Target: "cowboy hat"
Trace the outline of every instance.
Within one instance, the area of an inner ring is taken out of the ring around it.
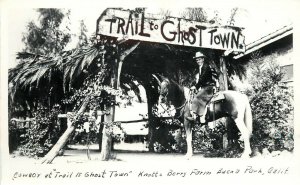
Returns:
[[[199,51],[197,53],[196,51],[195,57],[194,55],[193,59],[200,58],[206,58],[206,56],[202,53]]]

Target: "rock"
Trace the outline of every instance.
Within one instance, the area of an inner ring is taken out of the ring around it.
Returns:
[[[62,149],[60,151],[59,149],[58,156],[63,156],[65,151],[66,150]]]

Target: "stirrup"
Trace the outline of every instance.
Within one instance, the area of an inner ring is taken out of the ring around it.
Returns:
[[[218,91],[217,87],[214,86],[213,89],[213,94],[216,94]]]

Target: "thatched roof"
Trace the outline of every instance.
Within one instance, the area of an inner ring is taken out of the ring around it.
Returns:
[[[78,48],[68,51],[64,51],[56,55],[42,56],[24,52],[17,53],[17,59],[19,60],[19,64],[16,67],[9,70],[8,81],[9,79],[10,89],[9,94],[13,97],[18,89],[26,89],[30,91],[33,88],[41,88],[47,84],[43,83],[42,85],[41,81],[51,83],[52,79],[56,77],[60,76],[63,81],[63,87],[71,86],[71,85],[84,71],[91,67],[93,61],[103,54],[105,50],[96,46],[84,48]]]

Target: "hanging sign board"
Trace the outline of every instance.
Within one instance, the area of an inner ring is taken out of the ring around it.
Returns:
[[[245,46],[244,42],[245,38],[242,33],[242,28],[231,26],[217,26],[213,24],[206,23],[188,20],[187,19],[172,17],[167,17],[128,10],[108,8],[104,11],[97,21],[97,29],[96,33],[99,35],[103,35],[142,41],[154,42],[178,45],[205,48],[224,50],[230,49],[234,51],[243,52],[245,51]]]

